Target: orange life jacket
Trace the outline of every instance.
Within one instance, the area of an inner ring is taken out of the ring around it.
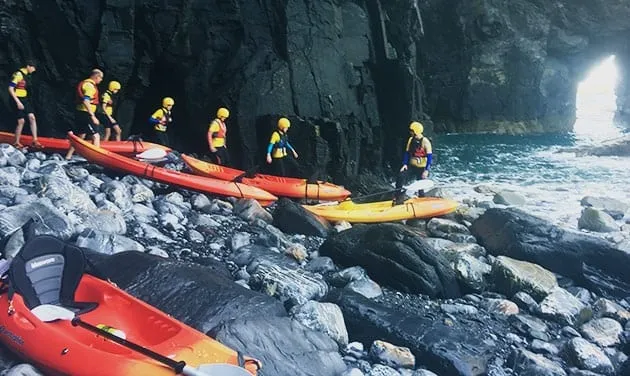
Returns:
[[[90,79],[86,79],[82,81],[77,85],[77,94],[78,102],[79,104],[83,103],[84,97],[85,96],[82,90],[82,87],[85,82],[89,82],[90,83],[94,86],[95,90],[95,91],[94,95],[90,98],[90,104],[94,105],[98,105],[99,103],[99,95],[98,86]]]
[[[212,135],[213,138],[225,138],[226,136],[227,131],[226,124],[222,121],[219,119],[215,119],[216,123],[217,121],[219,125],[219,131],[217,132],[213,132]]]

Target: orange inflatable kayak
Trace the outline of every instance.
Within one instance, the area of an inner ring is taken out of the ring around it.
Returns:
[[[162,149],[170,153],[171,149],[162,145],[148,142],[116,141],[102,141],[100,146],[104,149],[118,154],[122,154],[128,156],[134,156],[149,149]],[[69,149],[70,143],[68,139],[51,138],[43,137],[38,137],[38,140],[44,147],[43,151],[63,153]],[[13,144],[15,139],[14,133],[4,132],[0,132],[0,143],[4,143]],[[22,135],[20,141],[23,145],[28,146],[32,144],[32,136],[28,135]]]
[[[91,143],[81,139],[71,133],[69,136],[70,142],[79,154],[89,161],[104,167],[117,170],[156,181],[200,192],[242,198],[251,198],[259,201],[262,206],[267,206],[276,201],[277,197],[268,192],[261,189],[243,184],[206,177],[193,175],[171,170],[140,161],[125,157],[95,146]]]
[[[352,193],[340,186],[325,182],[319,182],[316,184],[311,184],[307,183],[306,179],[293,178],[289,178],[260,174],[256,174],[252,177],[244,177],[244,171],[239,170],[199,160],[182,153],[181,157],[184,162],[197,174],[230,181],[238,177],[242,177],[241,182],[245,184],[263,189],[275,195],[279,196],[302,199],[311,199],[325,201],[340,201],[345,199]]]
[[[10,315],[6,290],[0,297],[0,318],[1,332],[0,340],[14,352],[49,375],[96,376],[145,376],[174,376],[176,371],[149,357],[108,339],[103,336],[62,320],[44,322],[28,309],[19,293],[13,296],[12,304],[14,313]],[[115,333],[140,346],[178,361],[184,361],[191,367],[216,363],[239,364],[237,352],[200,332],[174,319],[163,312],[126,293],[108,282],[84,273],[76,289],[75,300],[79,302],[93,302],[97,304],[93,310],[80,314],[81,321],[94,325],[115,328]],[[245,358],[245,369],[252,375],[256,375],[258,369],[257,360]]]

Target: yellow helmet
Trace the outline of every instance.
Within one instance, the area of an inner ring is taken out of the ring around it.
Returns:
[[[229,114],[229,110],[226,108],[225,108],[222,107],[217,110],[217,115],[215,115],[219,118],[228,118],[230,113]]]
[[[164,97],[162,101],[162,106],[165,107],[174,105],[175,103],[173,99],[174,98],[168,97]]]
[[[288,129],[290,126],[290,120],[284,117],[278,120],[277,127],[280,129]]]
[[[423,125],[419,122],[413,121],[415,122],[411,122],[409,128],[415,135],[422,135],[423,131]]]
[[[122,89],[121,88],[121,84],[117,81],[112,81],[110,82],[109,83],[108,90],[110,91],[114,91]]]

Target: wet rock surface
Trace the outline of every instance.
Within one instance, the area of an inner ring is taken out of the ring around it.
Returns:
[[[599,238],[576,232],[558,228],[540,219],[517,209],[489,209],[473,223],[471,229],[481,244],[493,255],[502,255],[538,264],[552,271],[571,278],[577,283],[601,293],[625,297],[630,295],[630,275],[624,266],[630,262],[630,254],[618,249],[612,244]]]
[[[393,224],[380,224],[372,226],[357,226],[332,236],[325,241],[320,249],[320,254],[330,257],[337,262],[346,266],[359,264],[379,283],[406,292],[421,293],[436,297],[455,297],[460,294],[459,287],[455,274],[444,257],[423,241],[419,234],[401,225]]]
[[[25,237],[19,226],[32,218],[35,233],[51,234],[91,249],[88,256],[123,289],[231,347],[262,360],[264,367],[260,375],[522,375],[627,375],[630,334],[630,303],[624,294],[627,275],[614,263],[627,261],[614,242],[590,233],[572,233],[514,208],[490,209],[472,206],[480,215],[472,221],[460,214],[405,224],[355,225],[326,237],[283,232],[275,217],[282,209],[279,205],[264,209],[249,203],[179,190],[171,190],[145,180],[108,174],[77,159],[70,163],[33,153],[25,153],[2,146],[12,159],[15,178],[0,186],[0,233],[9,238],[2,255],[11,259],[20,248]],[[11,354],[1,353],[0,360],[6,372],[32,372]],[[293,203],[288,203],[292,223],[319,226]],[[51,165],[46,182],[52,191],[42,191],[42,179],[27,174],[28,169]]]

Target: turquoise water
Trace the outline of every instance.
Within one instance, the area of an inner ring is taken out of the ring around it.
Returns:
[[[574,152],[561,152],[567,148],[590,148],[608,140],[616,139],[630,132],[617,126],[613,120],[616,109],[615,87],[617,83],[617,68],[613,55],[592,69],[587,79],[579,84],[576,101],[577,119],[571,133],[559,135],[516,136],[494,135],[440,135],[433,139],[435,165],[431,178],[451,196],[461,201],[492,201],[493,195],[474,192],[474,186],[482,184],[499,189],[512,190],[520,193],[528,199],[523,209],[564,227],[575,228],[582,209],[579,201],[586,195],[616,198],[630,205],[630,157],[606,157],[584,156]]]
[[[483,184],[499,189],[513,190],[525,196],[527,200],[524,210],[545,218],[565,227],[576,228],[581,211],[580,200],[586,195],[616,198],[630,205],[630,157],[605,157],[583,156],[573,152],[558,152],[566,148],[588,148],[630,133],[616,126],[613,120],[616,109],[615,87],[618,81],[617,67],[614,56],[609,56],[592,69],[586,80],[580,83],[576,100],[577,118],[572,133],[561,135],[517,136],[493,135],[440,135],[433,139],[435,165],[431,178],[451,196],[462,201],[491,201],[493,195],[474,192],[473,186]]]
[[[630,158],[579,156],[574,153],[557,151],[569,147],[587,148],[601,143],[604,137],[617,137],[623,133],[608,123],[610,132],[600,133],[595,137],[575,132],[563,135],[519,136],[493,135],[441,135],[433,138],[435,162],[431,178],[450,195],[460,200],[491,201],[493,195],[477,193],[473,190],[474,186],[483,184],[497,188],[516,191],[526,197],[527,203],[524,207],[527,211],[567,227],[575,228],[581,211],[580,200],[586,195],[613,197],[630,204]]]

